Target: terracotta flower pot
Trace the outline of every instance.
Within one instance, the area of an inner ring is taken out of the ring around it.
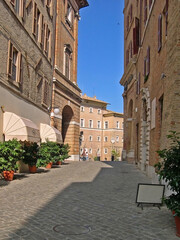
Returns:
[[[12,170],[10,171],[3,171],[3,175],[5,180],[8,181],[12,181],[14,176],[14,171]]]
[[[32,173],[36,173],[37,171],[37,170],[36,166],[30,166],[29,164],[29,172]]]
[[[50,169],[51,168],[53,163],[51,162],[47,164],[46,167],[48,169]]]
[[[179,238],[180,236],[180,217],[176,216],[175,216],[176,230],[176,234]]]
[[[57,160],[56,165],[62,165],[62,161],[58,161]]]

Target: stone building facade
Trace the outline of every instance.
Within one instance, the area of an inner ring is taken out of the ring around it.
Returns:
[[[54,126],[62,133],[62,138],[64,142],[70,144],[70,156],[69,160],[79,160],[79,130],[80,132],[79,123],[80,112],[81,94],[80,96],[81,91],[77,84],[77,59],[78,37],[78,21],[80,17],[79,14],[79,9],[88,6],[88,2],[85,0],[58,0],[57,3],[57,13],[56,30],[55,53],[55,64],[53,82],[52,111],[57,106],[60,110],[59,114],[52,113],[51,121]]]
[[[89,160],[95,160],[93,159],[112,161],[112,149],[119,154],[119,161],[121,157],[123,145],[123,114],[114,112],[106,109],[108,103],[100,100],[96,99],[96,97],[91,98],[84,94],[82,100],[80,111],[80,130],[82,135],[81,139],[80,154],[82,159],[84,157]]]
[[[0,104],[1,108],[0,115],[0,141],[15,138],[22,140],[26,140],[39,142],[46,137],[48,137],[45,128],[50,128],[54,135],[54,140],[62,141],[59,136],[56,138],[57,131],[50,127],[50,116],[49,109],[51,105],[51,95],[54,60],[55,22],[56,24],[56,1],[36,0],[22,1],[24,0],[2,0],[0,3],[0,74]]]
[[[132,0],[125,0],[124,17],[124,73],[120,81],[124,88],[124,118],[125,122],[124,129],[124,158],[130,162],[134,162],[145,172],[152,177],[154,176],[154,164],[159,160],[156,151],[168,146],[168,142],[166,136],[171,129],[180,132],[180,113],[179,109],[180,103],[180,84],[180,33],[179,29],[180,13],[180,2],[177,0],[167,1],[169,0],[154,1],[140,0],[136,1]]]

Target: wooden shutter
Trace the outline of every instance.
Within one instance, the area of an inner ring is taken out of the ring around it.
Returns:
[[[51,61],[52,53],[52,35],[50,31],[49,33],[49,49],[48,53],[49,51],[48,57]]]
[[[167,37],[167,33],[168,19],[168,0],[166,0],[166,11],[165,16],[166,20],[165,33]]]
[[[132,20],[132,13],[133,7],[131,3],[130,10],[130,23]]]
[[[149,0],[149,9],[150,9],[152,4],[152,0]]]
[[[129,61],[129,50],[126,50],[126,67],[128,65]]]
[[[150,47],[148,47],[147,50],[147,70],[146,75],[149,75],[150,71]]]
[[[146,58],[144,58],[144,77],[146,77]]]
[[[21,83],[21,79],[22,65],[22,55],[19,51],[18,53],[17,66],[17,76],[16,74],[17,78],[16,76],[16,82]]]
[[[158,53],[161,49],[162,45],[162,16],[160,13],[158,20]]]
[[[32,32],[35,36],[37,32],[37,5],[33,0],[33,17]]]
[[[43,103],[46,105],[48,105],[48,96],[49,92],[48,94],[49,89],[47,80],[45,79],[44,78],[44,82],[43,95]]]
[[[41,13],[41,44],[43,48],[44,42],[44,17]]]
[[[147,18],[147,0],[144,0],[144,26],[146,24]]]
[[[12,65],[13,51],[13,47],[11,41],[9,41],[8,46],[8,57],[7,70],[7,74],[10,76],[12,76]]]
[[[138,53],[139,43],[139,19],[137,18],[135,18],[135,28],[133,28],[133,54],[137,54]]]
[[[19,16],[23,18],[24,16],[24,0],[20,0],[20,5],[19,12]]]

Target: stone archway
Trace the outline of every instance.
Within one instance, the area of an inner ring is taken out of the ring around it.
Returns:
[[[64,143],[66,143],[70,144],[71,140],[70,142],[71,137],[73,137],[71,133],[70,126],[70,124],[73,119],[74,114],[72,108],[70,106],[66,105],[63,109],[62,114],[62,138]]]
[[[141,118],[140,141],[140,159],[141,169],[142,171],[146,171],[147,169],[147,165],[149,165],[149,151],[150,133],[150,97],[148,88],[143,88],[142,90],[142,94],[141,113]]]

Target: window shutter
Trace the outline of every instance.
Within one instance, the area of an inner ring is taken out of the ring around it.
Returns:
[[[7,69],[7,73],[10,77],[12,74],[12,65],[13,51],[12,52],[13,48],[12,50],[12,45],[11,41],[9,41],[8,46],[8,60]]]
[[[149,0],[149,9],[150,9],[152,4],[152,0]]]
[[[16,82],[21,83],[21,75],[22,65],[21,67],[22,63],[21,64],[22,60],[22,55],[19,51],[18,53],[17,66],[17,75]]]
[[[141,75],[139,71],[138,85],[138,94],[140,94],[140,90],[141,82]]]
[[[133,28],[133,54],[137,54],[138,53],[139,43],[139,19],[137,18],[135,18],[135,28]]]
[[[49,49],[48,53],[49,51],[48,57],[51,61],[52,51],[52,35],[50,31],[49,36]]]
[[[144,26],[146,24],[147,18],[147,0],[144,0]]]
[[[46,105],[48,105],[48,84],[47,80],[44,80],[44,84],[43,95],[43,103]]]
[[[146,75],[149,75],[150,71],[150,47],[148,47],[147,50],[147,70]]]
[[[129,14],[126,19],[126,28],[128,32],[129,29]]]
[[[132,58],[132,41],[131,41],[129,46],[129,50],[130,58]]]
[[[158,20],[158,53],[161,49],[162,45],[162,17],[160,13]]]
[[[166,0],[166,11],[165,16],[166,20],[165,33],[167,37],[167,33],[168,19],[168,0]]]
[[[41,13],[41,44],[43,48],[44,42],[44,17]]]
[[[128,65],[129,61],[129,50],[126,50],[126,67]]]
[[[20,0],[20,5],[19,12],[19,16],[23,18],[24,16],[24,0]]]
[[[146,77],[146,58],[144,58],[144,77]]]
[[[132,13],[133,7],[131,3],[130,10],[130,23],[132,20]]]
[[[32,32],[35,36],[36,35],[37,29],[37,5],[33,0],[33,19]]]

